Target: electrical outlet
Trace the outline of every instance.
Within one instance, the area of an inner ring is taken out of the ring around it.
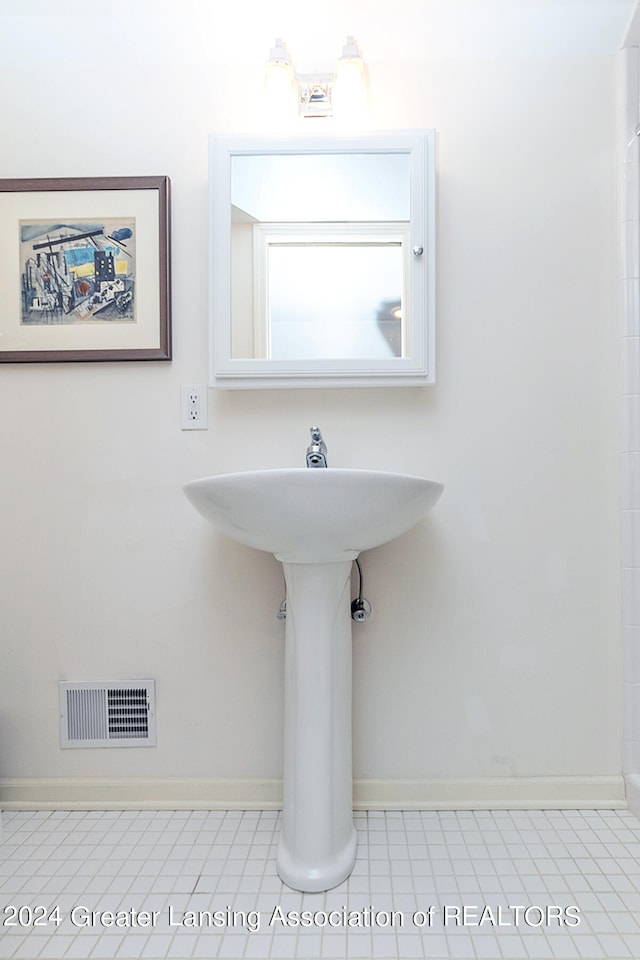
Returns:
[[[186,430],[203,430],[208,428],[208,392],[205,384],[182,384],[181,389],[181,429]]]

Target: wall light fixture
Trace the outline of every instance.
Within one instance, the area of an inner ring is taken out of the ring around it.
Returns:
[[[265,65],[265,105],[270,116],[275,120],[285,121],[297,117],[335,117],[346,120],[363,115],[367,101],[367,74],[365,64],[353,35],[348,37],[337,63],[333,74],[310,75],[296,74],[283,40],[278,38],[270,51],[269,59]]]

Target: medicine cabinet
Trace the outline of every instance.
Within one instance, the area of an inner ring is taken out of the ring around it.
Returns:
[[[292,138],[210,137],[210,384],[230,388],[427,384],[435,380],[435,132],[414,131],[375,135],[330,137],[310,135]]]

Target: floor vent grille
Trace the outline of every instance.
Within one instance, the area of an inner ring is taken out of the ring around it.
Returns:
[[[63,682],[59,684],[60,708],[60,739],[62,747],[107,747],[156,746],[155,701],[155,684],[153,680],[134,680],[136,681],[92,682]]]

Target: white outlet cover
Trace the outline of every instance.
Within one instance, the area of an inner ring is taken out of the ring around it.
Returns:
[[[206,430],[208,426],[208,389],[206,384],[182,384],[181,389],[181,430]]]

